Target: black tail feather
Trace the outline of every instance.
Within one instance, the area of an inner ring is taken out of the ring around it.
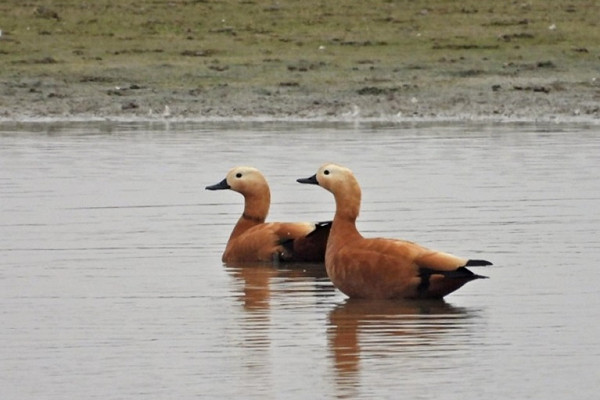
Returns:
[[[460,267],[452,271],[442,271],[425,268],[419,268],[419,277],[422,279],[417,287],[418,297],[423,298],[441,298],[447,294],[459,288],[469,281],[477,279],[486,279],[487,277],[476,274],[465,267]],[[445,279],[434,281],[430,278],[434,275],[442,275]]]
[[[492,263],[486,260],[472,259],[470,261],[469,259],[465,265],[466,266],[473,266],[471,267],[480,266],[486,266],[493,265]]]
[[[288,238],[279,240],[277,244],[283,249],[278,256],[280,261],[319,262],[323,262],[325,254],[327,240],[332,225],[332,221],[324,221],[315,224],[315,229],[304,237],[298,238]]]
[[[330,229],[331,229],[332,221],[323,221],[321,222],[317,222],[315,225],[315,229],[309,233],[306,237],[310,237],[319,233],[323,230],[327,230],[327,236]]]
[[[419,272],[421,277],[428,277],[435,274],[438,275],[442,275],[447,278],[456,279],[461,279],[466,278],[470,279],[487,278],[487,277],[476,274],[471,271],[465,267],[460,267],[455,270],[449,271],[443,271],[435,270],[427,268],[420,268]]]

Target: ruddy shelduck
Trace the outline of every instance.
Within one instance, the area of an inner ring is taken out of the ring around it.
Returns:
[[[330,191],[335,196],[336,210],[326,248],[325,263],[327,273],[332,282],[338,289],[351,298],[386,299],[397,299],[442,298],[472,280],[485,277],[474,273],[465,267],[491,265],[490,261],[465,259],[446,253],[434,251],[412,242],[402,240],[381,238],[364,238],[357,230],[356,223],[361,203],[361,188],[351,169],[329,162],[320,167],[314,176],[296,180],[301,183],[316,184]]]
[[[331,226],[330,222],[313,223],[307,222],[265,222],[270,206],[270,189],[267,181],[261,172],[256,168],[245,166],[240,166],[231,169],[224,180],[214,185],[206,186],[206,190],[220,190],[229,189],[241,193],[245,200],[244,210],[236,225],[231,233],[221,260],[226,263],[241,262],[277,262],[281,261],[306,262],[323,262],[328,234]]]

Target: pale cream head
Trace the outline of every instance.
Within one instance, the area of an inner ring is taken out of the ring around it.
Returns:
[[[316,174],[310,177],[296,180],[300,183],[311,184],[317,184],[333,194],[336,202],[336,215],[334,218],[334,223],[337,217],[350,220],[355,220],[359,214],[361,199],[361,190],[357,180],[351,170],[338,164],[330,163],[326,163],[319,168]]]
[[[350,185],[353,186],[357,186],[358,184],[351,170],[343,166],[333,163],[326,163],[321,166],[316,173],[316,177],[318,184],[334,194],[339,191],[342,187]]]
[[[268,184],[264,176],[258,169],[247,166],[239,166],[233,168],[227,173],[226,182],[230,189],[245,195],[256,193],[264,193],[266,187],[268,192]]]

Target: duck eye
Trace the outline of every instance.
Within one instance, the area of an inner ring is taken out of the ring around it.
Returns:
[[[324,170],[323,174],[324,172],[324,175],[329,175],[330,173],[330,171],[328,170]]]
[[[236,174],[236,178],[241,178],[242,177],[242,173],[237,172],[239,173]]]

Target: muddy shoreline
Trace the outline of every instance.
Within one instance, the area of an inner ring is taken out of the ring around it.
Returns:
[[[365,86],[359,90],[328,90],[311,92],[283,86],[266,89],[221,87],[198,91],[157,90],[138,84],[116,86],[63,83],[37,79],[15,85],[2,83],[4,93],[9,93],[0,112],[0,121],[54,121],[112,119],[121,120],[272,120],[330,120],[447,121],[534,122],[567,122],[600,123],[600,83],[591,82],[587,85],[572,83],[517,82],[509,80],[496,80],[469,87],[459,86],[386,90],[373,86]]]

